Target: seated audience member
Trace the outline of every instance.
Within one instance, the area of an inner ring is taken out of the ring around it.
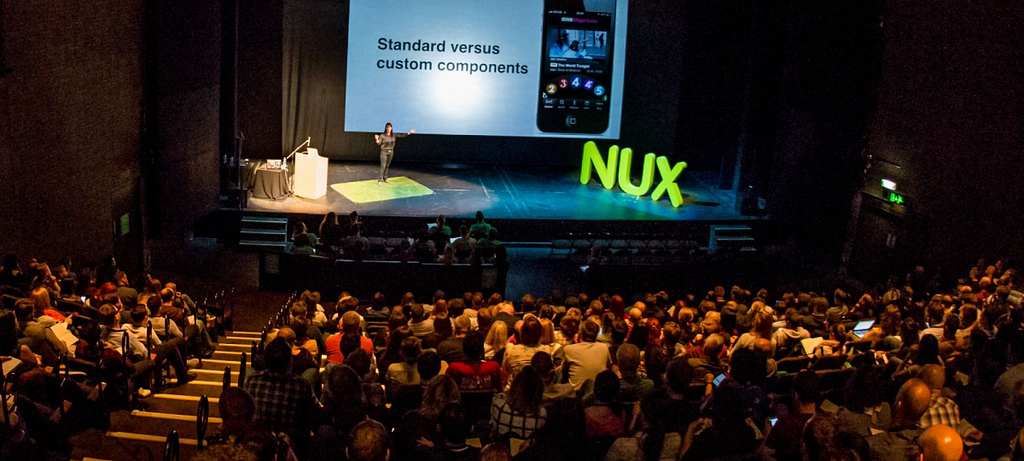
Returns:
[[[957,431],[950,427],[943,424],[939,424],[930,427],[922,432],[918,441],[921,451],[921,461],[958,461],[962,459],[964,448],[963,441]]]
[[[461,395],[455,382],[449,375],[439,375],[430,379],[423,391],[421,404],[413,411],[408,411],[401,417],[401,421],[395,432],[396,449],[398,453],[398,459],[414,459],[427,451],[422,441],[429,441],[435,445],[442,441],[438,433],[438,423],[444,409],[451,404],[461,405]]]
[[[67,346],[57,338],[50,327],[46,327],[34,317],[35,309],[30,299],[20,298],[15,303],[15,325],[10,325],[10,341],[17,343],[28,345],[32,352],[41,356],[42,365],[53,366],[58,365],[60,355],[68,352]],[[2,351],[1,354],[14,353],[11,351]],[[15,349],[12,344],[11,349]]]
[[[485,358],[489,360],[493,360],[499,363],[503,362],[505,348],[508,346],[508,331],[504,322],[498,322],[491,325],[486,334],[485,343]],[[479,331],[485,331],[482,327]]]
[[[689,426],[683,439],[681,451],[683,461],[693,461],[733,457],[738,458],[752,454],[760,443],[758,431],[751,422],[744,404],[743,387],[736,381],[727,378],[714,392],[714,398],[710,403],[709,418],[700,418]]]
[[[319,404],[309,384],[304,380],[290,371],[292,354],[291,348],[285,339],[277,338],[270,342],[265,349],[264,358],[267,368],[248,377],[245,382],[244,388],[252,397],[256,405],[255,420],[276,432],[286,432],[300,447],[304,446],[312,427]]]
[[[931,397],[931,393],[926,383],[918,379],[910,379],[900,389],[893,406],[893,423],[887,431],[870,436],[865,439],[868,446],[869,456],[872,461],[904,460],[917,459],[920,454],[920,450],[915,441],[922,434],[922,429],[918,427],[918,423],[923,415],[927,412]]]
[[[321,294],[317,291],[304,290],[300,296],[300,300],[306,304],[307,308],[307,316],[311,324],[321,329],[326,327],[327,319],[324,308],[320,303],[321,299]],[[336,304],[340,313],[341,311],[344,297]]]
[[[197,378],[195,374],[187,373],[187,368],[178,348],[182,340],[172,341],[164,344],[155,331],[148,339],[152,347],[150,351],[155,356],[155,360],[158,364],[166,360],[174,370],[178,385],[184,384]],[[142,343],[146,345],[149,321],[148,310],[145,306],[139,305],[131,309],[132,324],[124,327]]]
[[[928,327],[921,331],[920,335],[931,335],[940,340],[942,339],[944,331],[945,308],[941,302],[933,301],[927,306],[925,311]]]
[[[378,373],[382,383],[386,383],[386,373],[390,364],[403,361],[400,353],[401,345],[405,339],[412,336],[411,329],[405,325],[405,320],[398,311],[397,313],[393,313],[389,321],[389,325],[385,349],[377,361]]]
[[[665,353],[668,357],[685,356],[685,346],[680,343],[683,333],[678,323],[670,321],[669,320],[662,329],[662,345]]]
[[[945,370],[941,365],[929,364],[922,367],[918,374],[917,378],[923,381],[930,388],[931,396],[928,409],[918,422],[918,426],[923,429],[936,425],[942,424],[962,431],[960,435],[973,440],[981,439],[981,434],[969,424],[961,425],[961,417],[958,403],[943,395],[945,384]]]
[[[573,316],[564,315],[559,322],[560,329],[555,331],[555,342],[559,344],[563,347],[574,343],[580,327],[579,319]]]
[[[531,365],[540,375],[544,383],[544,402],[547,403],[555,399],[575,397],[576,393],[572,385],[565,383],[558,383],[554,381],[554,366],[551,355],[545,352],[537,352],[531,360]]]
[[[720,358],[725,348],[725,340],[720,334],[711,334],[705,341],[703,347],[703,353],[700,357],[686,359],[693,370],[693,379],[695,383],[704,383],[704,379],[705,375],[710,374],[716,376],[725,372],[725,366]]]
[[[323,244],[329,246],[339,246],[342,244],[344,237],[344,229],[339,223],[336,213],[332,211],[327,213],[324,217],[319,226],[318,232]]]
[[[360,260],[366,252],[369,247],[369,240],[365,237],[361,235],[362,225],[359,221],[349,225],[349,235],[344,240],[342,245],[344,256],[349,259]]]
[[[681,450],[682,438],[679,433],[671,430],[673,421],[671,399],[664,391],[658,390],[649,395],[641,402],[640,407],[644,422],[643,427],[636,435],[619,438],[612,444],[605,457],[605,461],[666,461],[678,459]]]
[[[476,461],[480,455],[480,449],[469,445],[466,442],[471,430],[471,424],[459,403],[449,403],[442,411],[437,420],[441,441],[428,452],[427,459],[431,461]]]
[[[421,342],[419,338],[413,336],[407,338],[402,341],[400,352],[403,361],[390,364],[386,372],[386,382],[390,385],[417,385],[422,381],[416,367],[417,360],[422,352],[421,347]]]
[[[771,345],[772,353],[767,357],[773,357],[776,346],[773,336],[772,329],[773,319],[771,313],[765,310],[761,310],[755,314],[751,326],[751,331],[744,333],[738,337],[730,350],[729,354],[732,355],[737,349],[744,348],[754,349],[756,340],[761,339],[771,341]]]
[[[524,319],[514,314],[515,310],[514,305],[510,302],[500,302],[496,304],[495,314],[493,317],[493,322],[504,322],[509,331],[512,331],[517,323]]]
[[[255,403],[252,397],[240,387],[231,387],[223,390],[219,398],[218,405],[219,414],[222,421],[219,428],[219,433],[213,436],[207,441],[211,444],[222,443],[234,443],[237,438],[243,437],[248,433],[256,429],[255,416]]]
[[[672,408],[672,431],[683,433],[699,415],[699,409],[689,401],[686,393],[694,379],[693,375],[695,371],[684,357],[677,357],[670,360],[666,368],[665,376],[666,384],[665,389],[670,399],[669,403]]]
[[[340,446],[344,446],[347,442],[347,436],[354,427],[368,417],[367,404],[358,375],[352,368],[344,365],[329,367],[324,374],[323,404],[311,449],[314,459],[326,459]]]
[[[479,456],[480,461],[511,461],[512,457],[508,446],[499,442],[496,442],[485,445],[480,451]]]
[[[487,236],[488,232],[492,229],[492,226],[484,221],[484,216],[481,210],[476,213],[476,218],[474,224],[471,225],[469,229],[469,233],[471,237],[478,240]]]
[[[152,360],[149,352],[143,343],[125,329],[121,328],[119,317],[115,307],[110,304],[104,304],[99,308],[98,321],[100,328],[100,340],[105,348],[116,351],[129,359],[129,373],[131,373],[131,382],[141,397],[147,397],[152,394],[149,390],[151,373],[156,369],[156,363]],[[129,335],[128,348],[124,349],[122,345],[124,335]]]
[[[378,421],[387,421],[387,415],[386,400],[383,388],[376,381],[376,377],[372,361],[374,356],[357,347],[356,349],[345,357],[344,365],[351,367],[356,372],[360,379],[362,390],[367,402],[367,410],[369,417]]]
[[[445,361],[450,364],[456,362],[468,360],[468,358],[464,352],[464,341],[472,327],[471,319],[467,316],[463,315],[456,318],[454,322],[453,336],[440,343],[437,348],[438,355]],[[481,347],[483,347],[483,337],[481,337]]]
[[[861,459],[855,448],[864,440],[857,438],[851,439],[839,431],[839,423],[833,414],[827,413],[817,413],[811,417],[803,427],[799,435],[799,439],[794,441],[798,445],[803,444],[802,455],[794,459],[803,459],[811,461],[852,460]],[[782,460],[786,458],[776,456],[771,459]]]
[[[462,342],[464,361],[450,362],[445,373],[455,379],[462,393],[473,392],[500,392],[504,389],[503,374],[500,366],[496,362],[483,360],[483,335],[476,331],[471,331]]]
[[[358,346],[369,354],[373,354],[373,345],[372,340],[361,335],[360,332],[361,320],[359,314],[354,311],[344,312],[340,319],[340,332],[325,339],[326,353],[326,358],[329,363],[341,364],[344,360],[344,356],[341,352],[341,344],[343,336],[350,336],[354,338],[358,338]]]
[[[47,327],[52,326],[57,323],[66,321],[66,318],[58,311],[53,308],[50,292],[46,287],[40,286],[30,291],[30,298],[34,307],[34,314],[36,321]]]
[[[609,368],[612,362],[609,347],[603,343],[596,342],[599,329],[597,324],[587,319],[582,325],[579,335],[580,342],[562,348],[557,352],[561,357],[562,368],[566,371],[568,377],[567,382],[572,385],[578,393],[586,381],[596,378],[597,374]]]
[[[809,332],[811,337],[822,337],[827,335],[827,327],[825,319],[825,315],[829,306],[828,300],[823,297],[815,297],[810,299],[808,306],[811,310],[811,314],[803,316],[803,327]]]
[[[531,358],[535,353],[541,351],[551,353],[551,347],[540,344],[542,329],[539,319],[534,316],[530,315],[523,322],[520,334],[521,343],[510,345],[506,348],[502,368],[506,375],[507,382],[512,383],[520,370],[529,365]]]
[[[408,324],[415,336],[422,338],[432,333],[434,329],[433,324],[433,319],[431,319],[422,304],[417,303],[412,306],[410,320]]]
[[[621,376],[620,385],[620,391],[618,395],[617,400],[621,402],[638,402],[643,400],[654,388],[654,384],[652,380],[640,376],[638,372],[641,361],[641,357],[640,350],[631,344],[624,344],[617,352],[617,359],[619,370]]]
[[[387,461],[390,455],[388,435],[388,431],[381,423],[371,420],[367,420],[358,424],[349,435],[350,443],[346,450],[347,457],[348,461]]]
[[[777,351],[774,358],[784,358],[790,356],[793,351],[797,350],[802,340],[810,338],[810,334],[806,329],[801,326],[802,317],[797,309],[790,308],[785,311],[785,326],[777,329],[773,334],[772,338],[775,343]]]
[[[443,312],[439,315],[430,314],[430,318],[433,322],[433,331],[422,338],[422,345],[424,349],[436,349],[444,342],[453,338],[453,328],[451,319],[449,319],[447,312]]]
[[[588,437],[620,437],[625,433],[627,424],[625,410],[615,401],[620,390],[619,380],[615,373],[609,370],[605,370],[596,377],[594,387],[593,402],[585,408],[585,414]]]
[[[800,445],[801,435],[808,420],[817,413],[820,379],[814,371],[804,371],[799,373],[794,377],[792,395],[793,400],[792,407],[786,416],[779,419],[770,429],[764,442],[764,446],[775,460],[797,459],[801,457],[802,450]]]
[[[490,262],[500,263],[507,260],[507,255],[505,247],[498,238],[498,230],[492,227],[487,233],[486,236],[478,239],[471,259],[475,261],[480,261],[486,263],[492,263]]]
[[[469,259],[475,247],[476,239],[471,237],[470,234],[469,228],[464,225],[459,228],[460,237],[449,244],[449,246],[454,251],[454,255],[457,262],[467,262]]]
[[[889,427],[892,419],[892,413],[889,404],[881,399],[886,389],[880,371],[870,366],[862,366],[854,371],[853,375],[849,379],[843,389],[843,400],[844,404],[838,411],[836,415],[839,432],[846,434],[852,434],[863,438],[871,435],[873,429],[879,431]]]
[[[493,436],[501,438],[514,437],[524,439],[530,438],[536,430],[544,425],[547,414],[547,410],[542,406],[544,386],[540,374],[527,364],[520,372],[516,380],[512,382],[510,390],[505,393],[496,394],[492,401],[490,422]]]

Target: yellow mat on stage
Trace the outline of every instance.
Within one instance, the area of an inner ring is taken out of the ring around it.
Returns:
[[[428,195],[435,193],[431,189],[407,177],[389,178],[388,183],[377,184],[377,179],[333,184],[330,187],[354,203],[367,203]]]

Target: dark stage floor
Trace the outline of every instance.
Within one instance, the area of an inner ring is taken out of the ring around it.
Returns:
[[[488,218],[499,219],[637,221],[721,221],[750,219],[740,215],[734,205],[734,193],[712,187],[717,181],[717,174],[684,173],[679,184],[684,196],[684,206],[674,209],[666,196],[654,203],[649,197],[636,198],[617,189],[609,191],[601,187],[595,178],[589,186],[579,184],[579,168],[477,166],[394,163],[391,168],[390,177],[406,176],[433,190],[434,194],[368,203],[356,204],[329,186],[326,195],[315,201],[293,196],[277,200],[250,198],[247,210],[260,212],[318,214],[334,211],[342,215],[354,210],[369,216],[426,217],[442,214],[449,216],[467,218],[482,210]],[[378,168],[377,164],[332,162],[329,167],[328,185],[376,178]]]

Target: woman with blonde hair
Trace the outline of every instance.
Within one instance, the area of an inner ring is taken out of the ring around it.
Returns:
[[[503,352],[508,343],[508,336],[507,325],[503,322],[494,322],[488,331],[485,339],[484,352],[485,359],[491,360],[495,360],[501,363],[503,356]]]

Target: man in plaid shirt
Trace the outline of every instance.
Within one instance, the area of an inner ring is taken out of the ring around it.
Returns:
[[[246,379],[244,388],[254,399],[256,406],[255,421],[266,425],[276,432],[285,432],[299,443],[303,438],[308,439],[311,429],[311,425],[315,418],[318,402],[309,384],[299,376],[290,372],[291,358],[291,347],[284,338],[277,338],[266,347],[264,358],[268,369],[257,373]]]
[[[954,401],[942,395],[945,379],[945,372],[943,366],[932,364],[922,366],[918,376],[928,385],[931,392],[931,398],[928,409],[919,421],[919,425],[923,430],[939,423],[956,429],[960,423],[960,414],[958,406]]]

